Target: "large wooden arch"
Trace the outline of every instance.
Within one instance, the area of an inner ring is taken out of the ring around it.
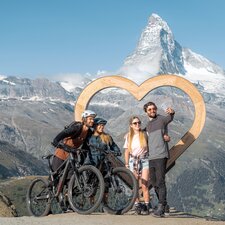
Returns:
[[[124,89],[130,93],[139,101],[145,97],[150,91],[159,87],[166,86],[170,86],[178,88],[185,92],[191,99],[193,103],[195,111],[195,117],[192,126],[189,131],[185,133],[183,137],[179,140],[177,144],[173,146],[170,150],[170,158],[167,164],[167,171],[174,165],[177,158],[197,139],[201,132],[204,126],[206,115],[206,113],[204,101],[201,95],[197,89],[192,83],[185,79],[175,75],[159,75],[154,77],[147,80],[140,85],[138,85],[132,81],[126,78],[118,76],[111,76],[99,78],[92,82],[83,90],[78,98],[74,108],[75,114],[75,120],[81,120],[81,114],[87,107],[90,101],[95,94],[102,90],[107,88],[114,87]]]

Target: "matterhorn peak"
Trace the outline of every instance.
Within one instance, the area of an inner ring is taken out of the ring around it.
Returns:
[[[220,96],[225,87],[225,71],[220,67],[211,61],[187,48],[183,48],[175,39],[173,34],[168,24],[157,14],[153,13],[149,18],[146,26],[142,33],[136,48],[133,53],[126,58],[123,65],[119,71],[120,74],[140,84],[151,77],[161,74],[175,74],[184,77],[194,83],[202,86],[207,93],[220,93]]]
[[[154,76],[158,74],[185,74],[185,69],[183,65],[182,47],[175,40],[172,31],[168,25],[161,17],[154,13],[149,18],[148,23],[142,33],[137,46],[133,54],[132,54],[126,58],[123,66],[121,69],[120,73],[134,80],[139,83],[142,82],[148,78]],[[137,73],[140,78],[141,79],[137,79]]]
[[[167,32],[172,34],[172,33],[166,21],[165,21],[157,14],[153,13],[149,18],[148,22],[148,26],[151,27],[155,26],[159,28],[157,29],[163,29]]]
[[[172,49],[174,46],[174,40],[172,32],[168,25],[161,17],[156,14],[152,14],[149,19],[146,27],[142,33],[138,44],[135,52],[141,55],[148,53],[151,49],[161,45],[161,37],[165,40],[166,38],[169,43]]]

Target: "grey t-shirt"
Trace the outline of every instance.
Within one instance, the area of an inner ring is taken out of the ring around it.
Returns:
[[[165,133],[165,129],[167,129],[167,124],[171,122],[172,121],[174,116],[169,114],[167,116],[159,115],[158,113],[158,115],[147,123],[146,127],[146,131],[148,136],[149,156],[149,160],[167,158],[169,158],[168,147],[168,143],[164,141],[163,136]]]

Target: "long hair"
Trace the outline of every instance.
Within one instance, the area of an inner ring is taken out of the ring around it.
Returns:
[[[102,142],[108,145],[112,145],[112,139],[110,135],[104,132],[102,134],[101,133],[99,137],[101,138]]]
[[[108,134],[103,131],[99,136],[102,142],[108,145],[112,145],[112,137]],[[96,127],[100,124],[94,124],[93,129],[94,127],[94,131],[98,128]]]
[[[134,134],[133,128],[131,126],[134,119],[138,119],[140,121],[139,117],[138,116],[134,116],[130,118],[129,121],[129,127],[128,138],[127,136],[128,140],[128,149],[130,153],[131,151],[131,146]],[[147,147],[147,142],[145,133],[140,128],[139,132],[139,136],[140,146],[142,148]]]

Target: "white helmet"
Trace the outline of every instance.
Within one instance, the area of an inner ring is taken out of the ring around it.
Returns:
[[[95,118],[97,114],[93,111],[91,110],[86,110],[82,113],[81,117],[82,115],[82,118],[86,118],[90,116],[94,117]]]

